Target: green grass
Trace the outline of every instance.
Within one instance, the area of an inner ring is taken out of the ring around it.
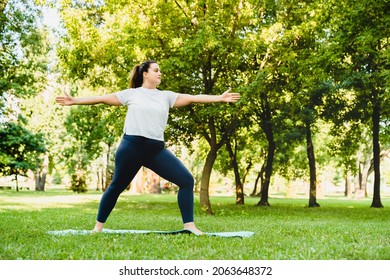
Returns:
[[[204,231],[212,232],[221,231],[254,231],[254,236],[247,238],[227,238],[187,235],[97,234],[73,236],[55,236],[46,233],[50,230],[79,229],[92,229],[101,193],[76,194],[65,192],[46,192],[22,191],[18,193],[9,191],[0,191],[0,259],[7,260],[195,260],[339,260],[390,260],[390,198],[381,199],[385,207],[381,209],[370,208],[371,200],[320,199],[321,208],[307,208],[307,199],[269,199],[271,207],[254,207],[259,198],[246,198],[246,205],[234,205],[234,197],[212,197],[211,201],[215,215],[211,217],[202,212],[197,202],[195,216],[198,227]],[[115,229],[137,229],[176,230],[182,227],[175,195],[136,195],[122,194],[106,224],[106,228]]]

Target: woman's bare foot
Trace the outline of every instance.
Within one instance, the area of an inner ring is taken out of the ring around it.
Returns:
[[[195,222],[184,223],[184,228],[185,230],[189,230],[190,231],[196,235],[200,235],[205,234],[197,228],[194,223]]]
[[[93,230],[91,231],[94,233],[98,233],[102,231],[104,225],[105,224],[97,221]]]

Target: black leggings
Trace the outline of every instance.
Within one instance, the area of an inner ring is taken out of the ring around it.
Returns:
[[[127,187],[142,166],[147,167],[165,179],[179,186],[178,197],[178,203],[182,218],[183,223],[193,222],[194,218],[194,197],[193,193],[194,181],[193,177],[187,169],[170,151],[166,149],[163,141],[154,140],[139,136],[124,135],[122,140],[116,152],[115,159],[115,169],[112,181],[110,185],[105,191],[101,199],[97,217],[97,221],[104,223],[113,209],[119,196]]]

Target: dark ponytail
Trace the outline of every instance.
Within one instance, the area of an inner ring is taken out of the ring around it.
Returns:
[[[148,72],[149,68],[151,64],[156,63],[154,60],[148,60],[142,63],[142,64],[134,66],[130,75],[130,79],[129,86],[131,88],[137,88],[142,86],[143,82],[143,72]]]

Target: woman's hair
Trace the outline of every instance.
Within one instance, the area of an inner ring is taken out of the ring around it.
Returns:
[[[141,87],[143,83],[143,72],[148,72],[149,68],[151,64],[156,63],[156,61],[152,60],[148,60],[139,65],[134,66],[130,75],[129,87],[132,88],[134,88]]]

